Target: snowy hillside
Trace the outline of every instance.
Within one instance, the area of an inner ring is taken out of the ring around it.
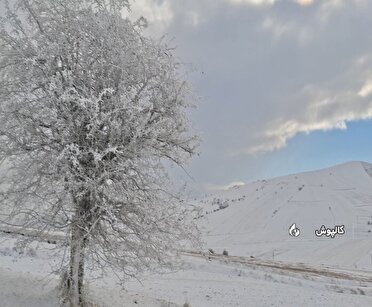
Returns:
[[[202,200],[203,217],[198,220],[205,232],[204,240],[207,248],[211,248],[220,253],[225,248],[231,255],[252,256],[267,259],[309,263],[339,265],[344,267],[363,268],[372,268],[372,165],[364,162],[351,162],[322,170],[281,177],[269,180],[263,180],[233,188]],[[328,228],[332,228],[336,225],[345,225],[345,234],[337,235],[333,238],[324,236],[318,237],[313,233],[323,225]],[[288,229],[295,222],[301,233],[299,237],[290,237]]]
[[[260,181],[231,189],[198,201],[203,208],[202,216],[197,220],[203,229],[205,245],[202,251],[179,251],[185,266],[176,272],[167,274],[147,273],[140,277],[141,283],[133,278],[127,280],[124,292],[117,284],[113,274],[95,280],[93,271],[89,279],[89,298],[98,306],[152,306],[156,307],[187,306],[198,307],[241,306],[245,307],[272,306],[290,307],[294,306],[315,307],[321,306],[370,307],[372,299],[372,233],[372,164],[353,162],[322,170]],[[14,307],[58,306],[57,288],[59,275],[49,274],[61,261],[61,253],[51,242],[58,239],[57,235],[50,240],[37,237],[29,248],[23,249],[16,245],[15,238],[21,233],[12,231],[13,235],[4,231],[0,235],[0,306]],[[318,237],[314,234],[323,224],[327,229],[339,225],[345,225],[345,234],[336,234],[334,239],[325,235]],[[292,238],[287,230],[294,222],[300,230],[300,236]],[[228,256],[221,254],[225,248],[228,252]]]

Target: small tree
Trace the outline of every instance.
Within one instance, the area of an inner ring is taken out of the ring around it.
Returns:
[[[161,42],[156,42],[142,35],[141,21],[134,23],[121,15],[122,10],[129,9],[128,0],[18,0],[12,7],[5,0],[6,16],[0,20],[0,158],[7,165],[7,173],[3,180],[1,196],[1,211],[7,215],[6,224],[36,228],[42,233],[65,230],[70,255],[65,273],[65,301],[75,307],[83,304],[84,269],[88,265],[105,270],[109,268],[123,276],[136,276],[142,269],[168,265],[180,240],[195,238],[194,225],[185,222],[186,208],[180,204],[179,198],[168,191],[166,170],[164,164],[167,160],[182,166],[194,153],[197,143],[196,136],[190,136],[186,111],[190,105],[187,85],[180,76],[179,67],[171,49]]]

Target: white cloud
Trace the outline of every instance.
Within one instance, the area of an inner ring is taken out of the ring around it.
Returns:
[[[232,3],[237,4],[241,4],[260,5],[272,5],[276,3],[277,2],[283,2],[288,0],[228,0]],[[314,3],[314,0],[291,0],[301,6],[308,6]]]
[[[231,3],[238,4],[242,4],[259,5],[271,5],[278,1],[279,0],[230,0]]]
[[[194,27],[197,27],[199,25],[200,21],[200,17],[198,13],[193,11],[189,11],[187,14],[188,16],[187,21],[188,19],[188,23]]]
[[[276,38],[279,38],[293,30],[293,25],[287,22],[283,22],[275,19],[272,17],[268,17],[264,19],[263,24],[263,28],[272,32]]]
[[[343,130],[347,129],[347,123],[360,120],[372,119],[372,100],[362,99],[372,95],[372,81],[368,77],[367,81],[358,81],[359,76],[368,76],[371,71],[358,71],[359,65],[359,60],[356,60],[356,66],[342,76],[323,86],[306,86],[297,94],[290,98],[300,106],[282,114],[276,114],[276,118],[272,119],[262,130],[251,139],[250,144],[244,152],[251,155],[256,155],[281,149],[286,146],[289,140],[301,133],[308,134],[316,131]],[[338,87],[333,89],[326,88],[338,85]],[[345,83],[343,88],[337,88],[343,83]],[[361,87],[360,88],[360,84],[365,84]]]
[[[363,86],[358,93],[359,96],[364,98],[370,96],[372,93],[372,80],[370,80],[366,82]]]
[[[303,133],[309,134],[309,133],[317,131],[327,131],[335,129],[343,130],[347,129],[346,122],[361,118],[358,117],[350,116],[351,117],[339,115],[332,119],[325,119],[318,121],[301,122],[297,120],[291,119],[284,121],[272,130],[269,130],[260,135],[257,141],[258,144],[249,148],[246,152],[251,155],[256,155],[280,149],[286,146],[288,141],[289,140],[298,134]],[[367,117],[372,118],[372,107]]]
[[[342,9],[347,5],[353,7],[356,3],[356,2],[348,0],[348,2],[344,0],[328,0],[326,1],[322,1],[319,6],[318,14],[318,18],[321,23],[327,23],[328,21],[334,13]]]
[[[283,37],[295,38],[300,45],[305,45],[315,38],[319,38],[319,34],[327,27],[330,19],[334,14],[342,9],[351,9],[355,7],[362,8],[358,0],[346,2],[343,0],[322,0],[318,2],[314,2],[313,0],[292,0],[296,3],[304,7],[305,7],[317,4],[315,10],[311,11],[308,16],[308,20],[305,21],[294,16],[291,18],[285,18],[269,11],[267,12],[266,16],[263,20],[262,25],[263,29],[272,32],[275,39],[279,39]]]
[[[312,0],[295,0],[296,3],[302,6],[307,6],[312,4],[315,2]]]
[[[143,0],[136,0],[131,3],[131,11],[129,15],[132,20],[136,20],[141,17],[143,17],[149,22],[151,34],[153,34],[156,36],[162,35],[166,29],[172,21],[174,17],[174,12],[171,5],[171,2],[167,0],[163,1]]]
[[[282,20],[273,16],[268,16],[263,20],[262,25],[263,29],[272,33],[274,38],[278,40],[284,37],[288,37],[293,38],[301,45],[308,43],[311,39],[313,35],[314,30],[315,30],[313,26],[311,27],[305,25],[300,25],[293,20]]]
[[[244,186],[245,184],[245,182],[241,181],[234,181],[230,183],[225,185],[207,184],[205,189],[211,192],[222,191],[230,190],[229,189],[237,187]]]
[[[288,0],[230,0],[230,2],[238,4],[242,4],[261,5],[271,5],[277,2],[283,2]],[[291,0],[294,2],[302,6],[306,6],[310,5],[314,3],[314,0]]]

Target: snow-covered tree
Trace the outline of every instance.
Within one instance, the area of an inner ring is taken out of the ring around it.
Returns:
[[[84,269],[88,266],[95,269],[111,269],[121,277],[137,275],[140,270],[169,265],[179,242],[195,238],[195,226],[187,221],[187,211],[178,197],[169,191],[165,164],[169,161],[181,166],[194,154],[198,139],[189,133],[187,109],[192,106],[187,84],[183,79],[172,49],[163,42],[153,40],[143,35],[143,19],[133,23],[121,13],[129,9],[128,0],[18,0],[12,5],[2,0],[7,12],[0,22],[0,161],[8,168],[1,185],[0,200],[2,223],[36,229],[41,233],[65,230],[69,253],[65,276],[64,297],[71,306],[80,306],[84,300]]]

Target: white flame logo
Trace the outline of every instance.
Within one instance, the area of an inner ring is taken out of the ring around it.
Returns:
[[[289,229],[289,234],[294,237],[298,237],[300,234],[300,229],[297,228],[295,222],[294,225],[293,223]]]

